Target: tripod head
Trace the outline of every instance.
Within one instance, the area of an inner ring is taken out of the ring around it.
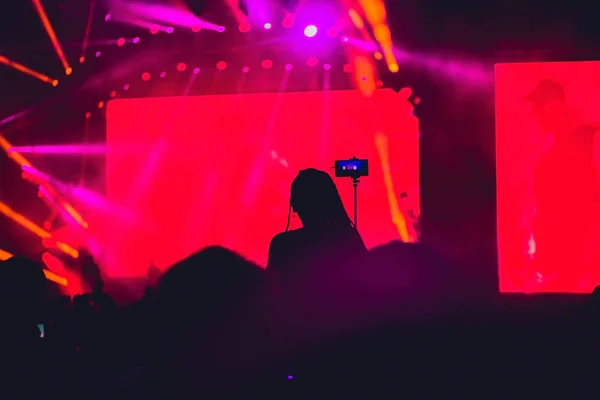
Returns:
[[[357,226],[357,188],[361,177],[365,177],[369,175],[368,159],[360,159],[353,157],[348,160],[336,160],[334,168],[336,177],[348,177],[352,179],[354,191],[354,225]]]
[[[358,159],[355,157],[350,158],[352,159],[346,160],[336,160],[334,168],[336,177],[348,177],[358,181],[360,177],[367,176],[369,175],[369,169],[368,160],[364,159]]]

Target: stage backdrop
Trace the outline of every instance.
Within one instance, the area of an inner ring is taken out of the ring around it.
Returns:
[[[598,172],[590,172],[589,167],[599,167],[594,132],[600,124],[600,62],[563,62],[550,63],[496,64],[496,134],[499,279],[501,292],[588,292],[600,283],[597,262],[598,233],[593,212],[598,210]],[[531,100],[525,98],[536,89],[547,100],[563,92],[565,117],[558,111],[542,117],[550,121],[547,126],[540,122],[541,109],[536,110]],[[591,195],[596,203],[584,200]],[[558,210],[548,217],[548,209]]]
[[[370,159],[370,177],[362,178],[358,190],[358,227],[367,245],[371,247],[399,238],[398,221],[393,222],[391,204],[405,214],[419,214],[418,137],[418,122],[405,98],[391,90],[380,90],[369,100],[356,91],[224,95],[171,98],[120,99],[109,102],[107,112],[107,197],[119,212],[95,222],[95,234],[104,249],[101,262],[109,276],[142,275],[151,264],[164,268],[207,245],[224,245],[262,265],[266,263],[270,238],[285,229],[289,207],[290,183],[301,168],[315,167],[332,173],[334,160],[355,157]],[[352,183],[350,179],[334,178],[350,217],[353,209]],[[293,216],[291,229],[300,227],[299,219]],[[412,232],[412,223],[408,220],[408,229]],[[404,191],[408,198],[399,198]]]

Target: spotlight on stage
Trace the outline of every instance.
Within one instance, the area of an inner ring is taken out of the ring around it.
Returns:
[[[310,25],[306,27],[304,31],[305,36],[306,36],[310,38],[314,37],[317,34],[318,30],[316,26],[314,25]]]

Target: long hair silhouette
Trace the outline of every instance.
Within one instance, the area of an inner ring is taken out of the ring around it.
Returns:
[[[355,226],[346,211],[336,186],[330,175],[323,171],[311,168],[300,171],[292,183],[291,188],[290,205],[286,229],[286,233],[289,229],[292,210],[296,212],[302,218],[307,218],[313,221],[317,221],[321,224],[351,227]]]

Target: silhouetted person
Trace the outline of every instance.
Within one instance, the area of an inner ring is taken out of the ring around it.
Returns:
[[[148,268],[146,272],[146,276],[149,284],[153,286],[157,284],[161,276],[161,270],[152,262],[150,266]]]
[[[306,265],[337,263],[346,260],[354,261],[359,257],[367,254],[367,249],[360,235],[346,212],[336,186],[331,177],[325,172],[314,169],[300,170],[291,187],[290,212],[296,212],[302,223],[303,227],[289,232],[289,215],[286,231],[277,235],[271,240],[267,265],[267,269],[278,274],[286,274]]]
[[[36,339],[40,337],[40,333],[36,326],[43,314],[43,308],[46,296],[46,280],[40,265],[28,259],[14,257],[0,264],[0,316],[3,322],[2,333],[13,335],[19,339]]]
[[[547,290],[573,290],[586,276],[586,258],[589,249],[590,231],[598,222],[598,173],[595,165],[598,157],[594,152],[594,138],[597,128],[581,124],[568,106],[563,88],[560,84],[551,80],[542,80],[526,98],[531,103],[533,115],[539,127],[543,143],[542,154],[535,169],[534,180],[534,188],[536,204],[536,212],[533,230],[535,242],[534,271],[542,275]]]
[[[17,392],[19,397],[38,396],[55,387],[43,387],[52,381],[51,373],[59,369],[60,365],[52,365],[53,371],[47,371],[53,360],[48,359],[41,333],[36,324],[42,324],[43,312],[47,297],[46,280],[41,267],[38,263],[24,258],[15,257],[0,263],[0,318],[2,322],[0,329],[0,365],[4,371],[2,391],[6,398],[14,397]],[[32,382],[26,385],[22,382]],[[13,395],[6,395],[12,391]]]
[[[260,300],[264,282],[264,270],[236,253],[223,247],[208,247],[179,262],[164,273],[158,285],[156,293],[156,310],[153,316],[153,325],[149,327],[149,333],[155,333],[158,347],[152,372],[152,383],[161,385],[166,391],[165,398],[179,398],[177,392],[212,390],[216,386],[231,384],[236,377],[222,371],[231,369],[235,371],[243,361],[243,350],[254,351],[253,341],[247,327],[259,322],[254,304]]]

